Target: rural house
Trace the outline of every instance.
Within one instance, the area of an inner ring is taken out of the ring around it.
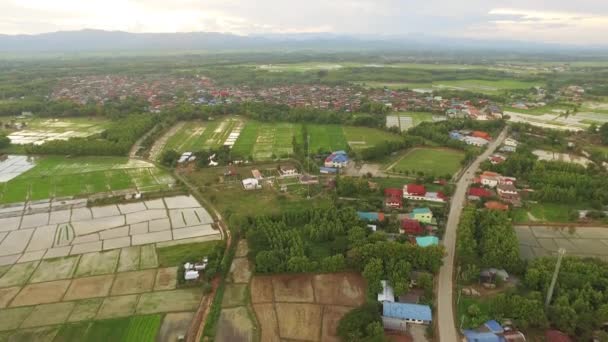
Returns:
[[[428,208],[415,208],[410,214],[410,218],[418,221],[422,223],[426,223],[429,224],[431,223],[433,218],[433,214],[431,210]]]
[[[383,305],[383,323],[385,317],[388,318],[400,320],[408,323],[429,325],[432,321],[432,314],[431,309],[428,305],[424,305],[404,303],[384,302]]]
[[[471,187],[468,192],[468,199],[474,201],[479,200],[483,198],[488,198],[492,196],[493,195],[490,191],[483,188],[475,187]]]
[[[499,182],[499,177],[500,179],[501,175],[497,173],[488,171],[484,171],[480,176],[480,183],[483,185],[493,188],[497,186]]]
[[[372,222],[382,222],[384,219],[384,213],[374,212],[357,212],[358,217],[362,220]]]
[[[418,220],[406,218],[402,220],[401,225],[401,231],[403,234],[414,235],[418,235],[423,234],[425,229],[424,228],[420,223]]]
[[[298,171],[294,166],[288,165],[281,165],[279,168],[279,172],[282,178],[283,177],[290,177],[299,176]]]
[[[326,158],[324,162],[324,166],[328,168],[342,168],[347,166],[349,161],[348,155],[347,155],[345,151],[338,151],[334,152]]]
[[[261,186],[259,183],[257,179],[253,178],[242,179],[242,183],[245,190],[256,190],[261,188]]]
[[[385,203],[386,207],[394,208],[398,209],[402,208],[403,202],[403,192],[401,189],[395,188],[388,188],[384,190],[385,198]]]

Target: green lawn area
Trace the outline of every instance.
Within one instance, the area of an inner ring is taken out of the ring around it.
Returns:
[[[374,146],[379,143],[387,141],[401,141],[401,136],[381,130],[372,128],[362,127],[354,127],[348,126],[343,128],[344,134],[347,142],[353,150],[362,149]]]
[[[206,242],[185,244],[167,247],[157,248],[156,250],[160,267],[172,267],[181,265],[185,262],[199,260],[210,254],[214,247],[221,243],[220,241],[210,241]]]
[[[5,183],[0,183],[0,203],[20,202],[27,199],[36,200],[59,197],[85,195],[116,190],[135,189],[142,191],[154,191],[168,188],[174,181],[171,175],[149,163],[141,161],[118,157],[87,157],[71,158],[54,156],[36,159],[36,167]]]
[[[503,92],[504,90],[519,89],[526,89],[531,87],[544,85],[543,82],[522,81],[509,79],[493,80],[492,81],[486,80],[479,80],[472,79],[468,80],[449,80],[443,81],[439,80],[432,83],[434,88],[454,90],[464,90],[487,94],[495,94]]]
[[[442,148],[417,148],[406,151],[405,155],[401,156],[395,161],[388,165],[388,171],[400,173],[404,173],[407,171],[414,173],[422,172],[426,175],[443,176],[448,175],[452,175],[458,171],[461,167],[461,162],[464,156],[464,152],[457,150]]]
[[[514,212],[514,218],[515,222],[528,222],[536,220],[536,221],[553,222],[573,222],[570,218],[569,214],[571,210],[584,209],[589,209],[590,206],[583,204],[572,205],[552,203],[528,203],[526,208],[517,208]],[[530,217],[531,214],[534,218]]]
[[[345,150],[348,146],[342,126],[338,125],[324,125],[312,124],[307,126],[308,133],[310,138],[310,144],[309,146],[311,153],[316,153],[320,151],[326,152],[331,151]],[[301,140],[301,135],[296,137]]]
[[[232,154],[245,157],[252,156],[254,160],[268,160],[274,157],[285,158],[293,154],[293,149],[292,142],[293,136],[300,133],[300,126],[289,123],[266,123],[250,121],[245,126],[242,132],[232,150]]]

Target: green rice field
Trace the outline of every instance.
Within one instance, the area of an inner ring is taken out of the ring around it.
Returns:
[[[176,134],[169,138],[165,146],[165,150],[175,150],[180,153],[198,151],[222,146],[231,133],[243,125],[243,121],[239,119],[229,118],[230,119],[202,122],[198,121],[194,122],[187,122]]]
[[[312,154],[320,151],[324,152],[341,150],[345,150],[348,146],[343,127],[339,125],[307,125],[307,128],[309,136],[309,147]],[[301,135],[299,138],[302,139]]]
[[[235,145],[232,150],[235,155],[246,157],[252,156],[254,160],[264,160],[270,159],[274,156],[284,158],[290,156],[293,152],[293,146],[292,144],[293,136],[297,134],[299,126],[289,123],[264,123],[252,121],[247,123]]]
[[[44,199],[56,197],[74,196],[129,189],[136,189],[140,191],[154,191],[169,188],[174,182],[172,176],[164,171],[147,162],[116,157],[87,157],[77,158],[55,157],[46,157],[35,161],[36,167],[5,183],[0,183],[0,203],[9,203]]]
[[[456,150],[441,148],[442,149],[424,148],[415,148],[410,150],[393,162],[387,168],[388,171],[400,173],[408,172],[414,174],[421,172],[427,175],[439,176],[452,175],[456,173],[461,167],[461,162],[464,156],[464,152]]]

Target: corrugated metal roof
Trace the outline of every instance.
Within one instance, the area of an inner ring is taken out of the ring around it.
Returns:
[[[389,317],[393,318],[406,319],[426,321],[432,321],[432,315],[431,308],[426,305],[413,304],[401,303],[392,303],[388,302],[383,304],[383,315]]]

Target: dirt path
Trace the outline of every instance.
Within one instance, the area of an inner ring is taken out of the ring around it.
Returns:
[[[139,138],[132,147],[129,153],[129,157],[132,158],[137,158],[137,153],[141,147],[142,142],[155,130],[156,126],[153,127],[153,128],[149,130],[146,134]]]
[[[187,122],[179,122],[172,127],[160,138],[156,141],[150,150],[149,159],[153,161],[157,160],[164,148],[168,140],[180,130]]]

